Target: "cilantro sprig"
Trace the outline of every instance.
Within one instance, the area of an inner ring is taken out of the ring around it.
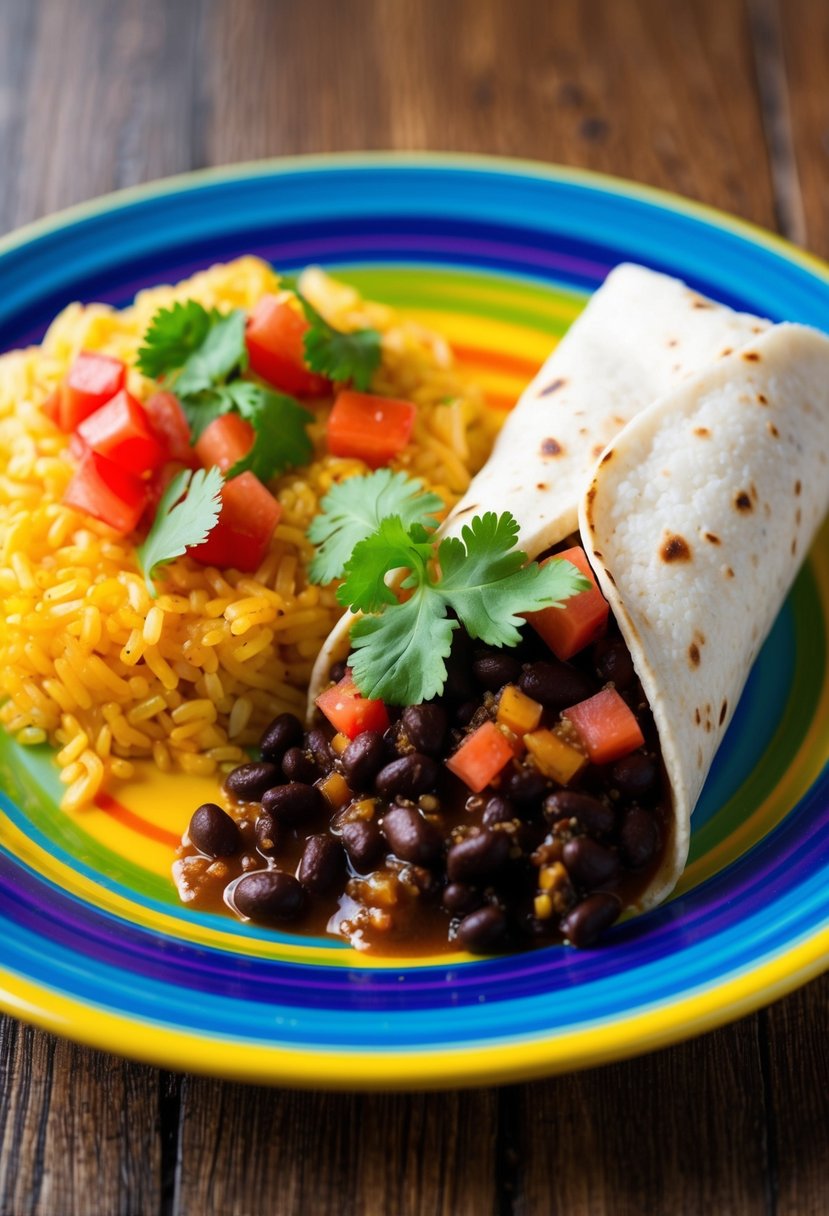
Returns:
[[[424,490],[421,482],[404,473],[382,468],[368,475],[350,478],[333,486],[320,503],[321,512],[313,521],[307,534],[317,549],[309,570],[311,580],[316,583],[327,583],[342,577],[347,563],[356,545],[377,530],[384,519],[397,515],[406,529],[417,523],[426,526],[435,527],[434,517],[443,510],[444,504],[436,494]]]
[[[192,442],[196,442],[209,423],[225,413],[234,412],[247,420],[254,429],[254,443],[248,454],[228,471],[230,478],[248,469],[265,482],[287,468],[307,463],[314,451],[306,428],[314,416],[290,396],[241,378],[249,365],[245,340],[245,314],[240,308],[224,315],[215,310],[208,310],[192,299],[158,311],[149,325],[137,357],[138,369],[145,375],[162,381],[164,387],[175,391],[190,426]]]
[[[510,513],[476,515],[462,530],[461,537],[443,538],[435,548],[435,521],[412,516],[418,493],[408,481],[409,498],[404,498],[406,475],[397,474],[396,495],[409,506],[408,518],[396,511],[376,520],[383,501],[373,475],[343,482],[332,512],[326,501],[310,533],[331,545],[327,554],[316,554],[322,570],[337,569],[345,547],[362,531],[343,567],[344,581],[336,593],[340,604],[362,614],[352,625],[349,663],[356,686],[365,697],[382,699],[390,704],[415,704],[441,694],[447,678],[446,664],[455,630],[463,626],[471,637],[493,646],[516,646],[526,613],[559,604],[592,585],[568,560],[560,559],[538,565],[517,548],[518,523]],[[389,572],[402,569],[406,573],[400,585],[401,598],[386,584]],[[367,532],[369,514],[377,521]],[[374,509],[363,510],[369,501]]]
[[[221,492],[224,480],[217,467],[206,470],[182,470],[170,483],[160,501],[149,534],[136,551],[150,596],[157,595],[154,578],[159,568],[185,553],[188,548],[201,544],[216,524],[222,507]]]
[[[296,294],[310,326],[304,336],[305,360],[310,369],[338,383],[350,383],[359,391],[367,391],[381,360],[381,334],[376,330],[369,327],[349,332],[341,331],[332,326],[297,289]]]

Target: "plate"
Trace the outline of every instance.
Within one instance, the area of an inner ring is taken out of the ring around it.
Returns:
[[[12,1014],[92,1045],[176,1069],[315,1087],[436,1087],[499,1082],[592,1065],[653,1048],[723,1023],[783,994],[823,969],[829,945],[829,681],[825,664],[829,605],[829,532],[823,531],[761,652],[696,812],[689,866],[672,901],[613,929],[601,948],[579,953],[563,946],[481,961],[459,954],[420,960],[369,960],[339,943],[260,930],[180,907],[168,877],[171,854],[189,810],[214,787],[147,774],[84,814],[68,816],[54,809],[58,785],[47,751],[0,746],[0,1005]],[[313,261],[446,333],[498,408],[513,399],[613,265],[628,259],[668,272],[733,307],[829,329],[829,276],[821,264],[764,232],[675,198],[598,176],[501,160],[383,155],[280,161],[188,176],[117,195],[30,227],[0,243],[0,349],[38,340],[51,317],[73,298],[125,304],[143,286],[181,278],[214,262],[254,251],[288,271]]]

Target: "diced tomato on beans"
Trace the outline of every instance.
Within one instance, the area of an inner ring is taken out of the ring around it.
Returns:
[[[250,423],[235,413],[227,413],[216,418],[206,427],[195,444],[195,452],[202,465],[207,468],[215,466],[225,473],[248,453],[254,442],[254,430]]]
[[[77,469],[64,494],[64,503],[85,512],[124,534],[131,532],[136,526],[147,504],[148,493],[146,484],[111,461],[87,448],[81,455]]]
[[[593,587],[570,598],[559,607],[552,606],[526,615],[527,620],[560,660],[567,660],[587,646],[605,631],[609,613],[609,606],[598,587],[583,549],[578,545],[543,561],[541,565],[562,559],[571,562],[591,581]]]
[[[247,471],[225,483],[221,490],[222,508],[218,521],[202,544],[188,550],[189,555],[202,564],[253,572],[260,566],[268,550],[271,538],[282,513],[282,507],[253,473]]]
[[[286,300],[274,295],[265,295],[253,309],[246,328],[246,343],[251,367],[254,372],[276,388],[293,395],[304,396],[322,396],[330,390],[330,384],[327,379],[308,370],[304,361],[304,338],[309,326],[303,315]]]
[[[451,757],[446,762],[448,768],[474,792],[479,792],[491,783],[515,754],[512,744],[498,727],[491,721],[483,724],[470,734]]]
[[[175,394],[167,391],[161,391],[154,394],[143,404],[152,432],[163,447],[168,460],[180,462],[183,466],[194,467],[198,464],[191,441],[191,434],[189,424],[179,401]]]
[[[410,402],[346,390],[339,393],[329,418],[327,428],[327,447],[332,456],[359,458],[374,469],[386,465],[406,447],[410,441],[416,415],[416,407]]]
[[[593,696],[564,711],[562,716],[570,722],[592,762],[596,764],[609,764],[644,745],[644,737],[635,716],[618,692],[611,688],[606,688]]]
[[[349,672],[341,680],[321,694],[316,700],[316,705],[336,730],[352,740],[367,730],[383,732],[389,727],[389,716],[383,700],[364,698],[353,681]]]
[[[139,476],[159,466],[164,459],[164,451],[151,431],[147,415],[137,400],[125,390],[121,390],[105,404],[81,422],[75,432],[89,449],[117,464],[122,470]]]
[[[60,414],[59,423],[62,429],[68,433],[74,430],[80,422],[101,407],[125,386],[126,368],[122,361],[104,354],[82,351],[75,359],[60,389]]]

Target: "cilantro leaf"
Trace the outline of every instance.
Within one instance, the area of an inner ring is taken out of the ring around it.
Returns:
[[[380,698],[391,704],[416,704],[434,697],[442,691],[447,676],[445,660],[450,654],[453,633],[458,627],[459,621],[446,617],[443,602],[430,593],[430,588],[423,584],[406,602],[387,609],[380,615],[362,616],[351,628],[352,652],[348,659],[356,685],[364,696]]]
[[[365,696],[380,697],[393,704],[414,704],[441,693],[446,679],[446,662],[453,630],[462,625],[471,636],[496,646],[514,646],[519,642],[524,613],[555,605],[593,585],[571,563],[561,560],[538,565],[516,548],[519,526],[510,512],[475,516],[462,531],[462,538],[446,538],[440,543],[434,567],[430,534],[417,522],[406,528],[398,516],[384,519],[373,534],[359,542],[345,568],[346,578],[337,595],[341,603],[368,614],[355,623],[351,632],[353,651],[348,659],[358,688]],[[402,567],[410,571],[401,586],[411,594],[400,603],[384,582],[388,571]]]
[[[202,543],[216,524],[222,507],[221,492],[224,480],[217,468],[206,470],[183,470],[173,479],[160,500],[152,526],[145,540],[136,552],[150,594],[155,597],[157,593],[153,580],[156,570],[161,566],[184,554],[187,549]]]
[[[203,343],[218,314],[211,313],[195,300],[189,299],[156,311],[144,335],[143,343],[137,354],[136,361],[138,369],[142,374],[150,378],[159,379],[184,365]]]
[[[247,365],[247,352],[245,342],[245,314],[241,309],[237,309],[225,316],[213,317],[211,326],[197,349],[192,352],[172,382],[178,394],[184,396],[198,393],[222,383],[233,373],[244,370]]]
[[[471,637],[480,639],[490,646],[515,646],[520,640],[519,628],[525,624],[521,615],[562,601],[591,585],[570,562],[557,561],[540,567],[536,562],[526,566],[527,555],[515,548],[519,528],[514,518],[506,512],[498,516],[489,512],[475,518],[461,530],[463,539],[447,538],[439,545],[438,560],[442,574],[438,588],[449,606],[457,613]]]
[[[376,532],[358,543],[345,567],[345,581],[337,592],[338,602],[357,611],[378,612],[384,604],[397,604],[397,596],[386,586],[385,577],[390,571],[403,567],[409,568],[418,581],[432,555],[432,546],[427,533],[416,541],[398,516],[391,516],[382,520]]]
[[[368,328],[347,332],[336,329],[328,322],[298,290],[297,296],[310,326],[304,337],[305,360],[310,369],[336,382],[351,382],[358,391],[367,391],[381,360],[381,335],[376,329]]]
[[[312,582],[323,584],[342,577],[346,565],[356,545],[377,530],[383,519],[389,516],[398,516],[405,529],[416,523],[434,528],[433,517],[444,509],[444,504],[437,495],[424,490],[421,482],[403,473],[384,468],[367,475],[354,477],[333,486],[320,503],[321,511],[308,530],[308,537],[317,547],[317,553],[311,563],[309,572]]]
[[[313,454],[313,446],[307,431],[307,423],[314,421],[314,416],[293,398],[246,381],[239,380],[226,386],[225,391],[238,413],[253,425],[255,435],[254,444],[248,453],[229,470],[228,477],[234,477],[246,470],[251,470],[263,483],[289,467],[307,464]]]
[[[225,386],[212,389],[207,389],[198,393],[180,396],[179,401],[187,419],[191,432],[190,443],[195,444],[207,426],[218,417],[228,412],[231,404]]]

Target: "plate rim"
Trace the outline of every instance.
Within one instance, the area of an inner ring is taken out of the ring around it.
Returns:
[[[685,992],[681,997],[603,1024],[582,1023],[578,1028],[543,1037],[537,1034],[503,1043],[481,1040],[452,1049],[431,1048],[367,1052],[256,1042],[241,1043],[231,1035],[202,1034],[95,1005],[31,980],[0,965],[0,1009],[48,1031],[95,1048],[157,1066],[244,1081],[320,1089],[400,1090],[439,1089],[509,1083],[592,1067],[640,1055],[717,1028],[781,998],[829,968],[829,926],[729,978],[717,988]],[[678,194],[605,173],[533,160],[467,153],[381,150],[312,154],[246,161],[184,172],[113,191],[45,216],[0,236],[0,258],[40,238],[82,222],[136,205],[222,183],[326,170],[392,168],[468,170],[575,185],[611,196],[620,196],[690,218],[770,250],[829,285],[829,263],[766,228]]]

